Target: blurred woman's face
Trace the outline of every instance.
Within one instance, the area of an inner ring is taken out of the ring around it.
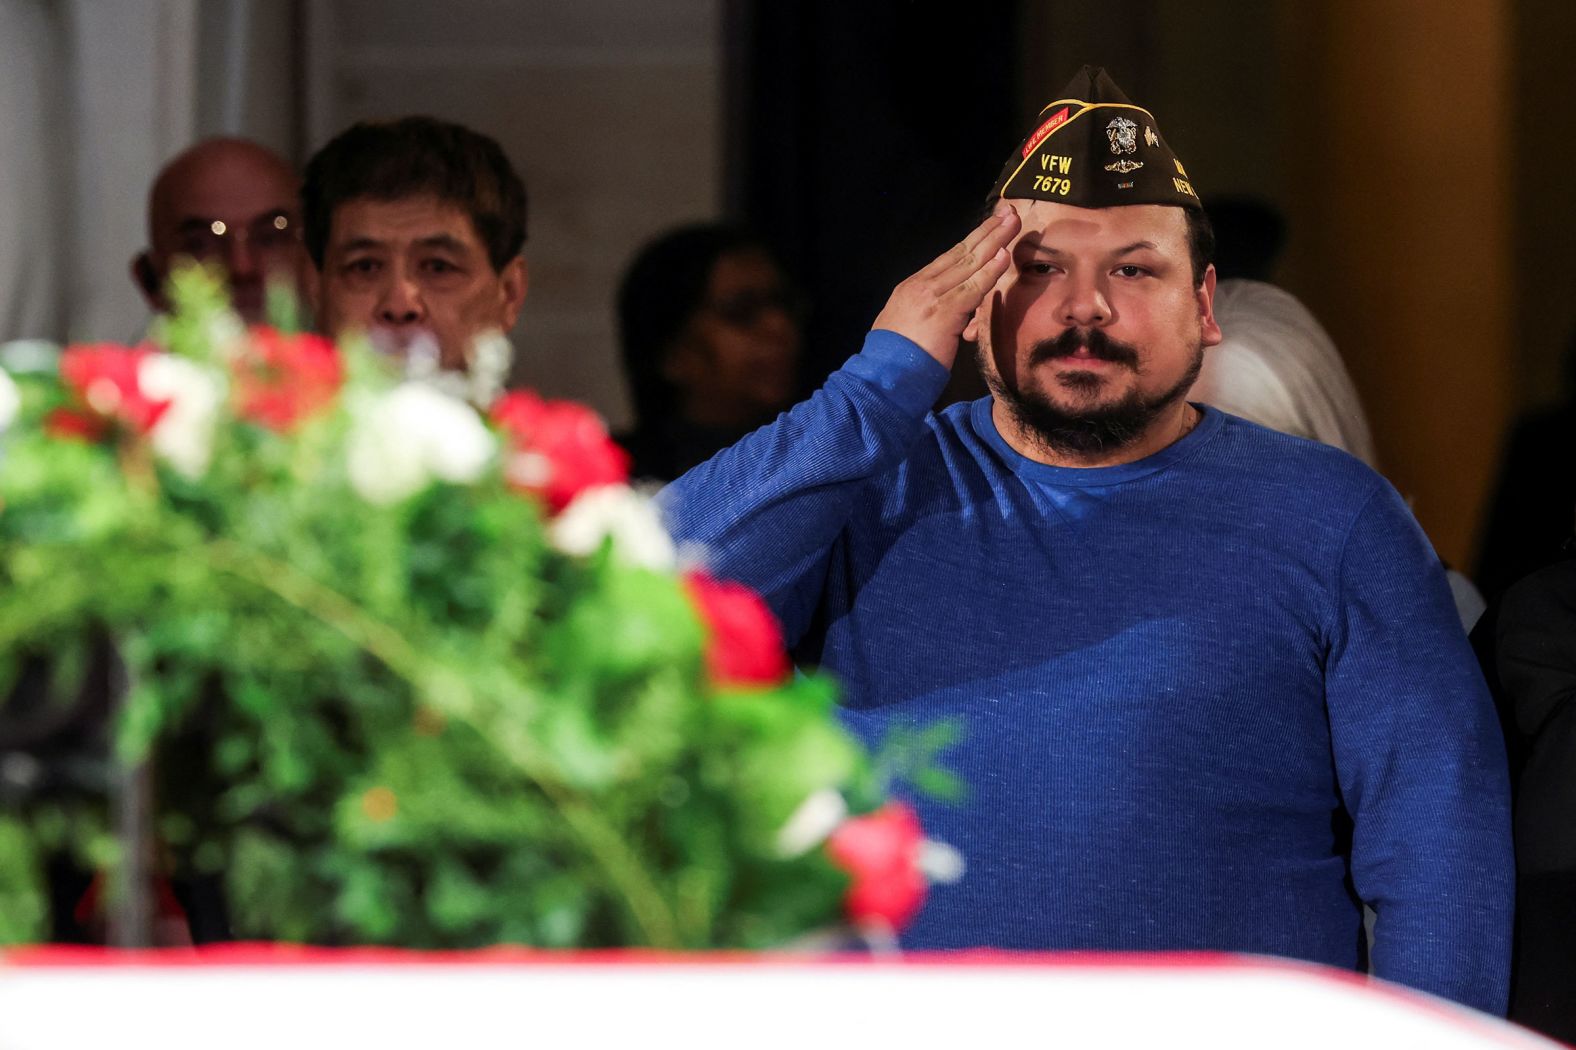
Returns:
[[[680,408],[686,421],[695,425],[722,427],[755,425],[789,406],[795,393],[801,333],[789,290],[779,268],[763,253],[751,249],[722,255],[713,266],[704,297],[667,354],[663,375],[680,390]]]

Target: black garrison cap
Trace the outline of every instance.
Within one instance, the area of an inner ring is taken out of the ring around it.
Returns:
[[[1058,98],[1042,109],[1031,132],[1008,160],[989,198],[1047,200],[1090,209],[1145,203],[1203,208],[1185,169],[1162,138],[1151,113],[1133,104],[1101,67],[1084,66]]]

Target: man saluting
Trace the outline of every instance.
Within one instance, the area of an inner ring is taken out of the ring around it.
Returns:
[[[1393,488],[1353,457],[1185,401],[1206,346],[1214,345],[1212,236],[1188,175],[1147,111],[1131,104],[1103,71],[1087,67],[1043,114],[994,187],[995,211],[960,244],[897,288],[858,353],[810,399],[672,484],[664,498],[678,537],[707,544],[715,570],[759,588],[782,619],[798,660],[830,670],[845,684],[844,719],[864,737],[951,717],[964,731],[947,759],[969,787],[962,805],[915,800],[927,829],[964,852],[968,875],[935,891],[903,940],[910,948],[1215,949],[1288,956],[1348,968],[1363,967],[1362,903],[1378,913],[1371,972],[1496,1013],[1505,1010],[1513,874],[1503,742],[1433,551]],[[991,396],[931,414],[962,337],[975,343]]]

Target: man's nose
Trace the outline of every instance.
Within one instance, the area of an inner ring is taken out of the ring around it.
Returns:
[[[226,266],[232,280],[244,280],[254,278],[258,273],[258,254],[243,232],[228,239],[226,258]]]
[[[1071,327],[1091,327],[1106,323],[1112,316],[1112,311],[1101,281],[1093,275],[1071,277],[1064,285],[1064,296],[1058,306],[1060,324]]]
[[[387,284],[377,306],[377,322],[390,326],[401,326],[421,323],[425,318],[424,305],[419,291],[414,282],[402,276],[395,275]]]

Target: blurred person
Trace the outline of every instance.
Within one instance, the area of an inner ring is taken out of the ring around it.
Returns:
[[[1509,1018],[1566,1042],[1576,1044],[1576,541],[1568,535],[1560,558],[1520,579],[1506,590],[1472,636],[1500,709],[1510,757],[1513,789],[1514,836],[1518,873],[1515,947]]]
[[[1259,280],[1221,280],[1216,288],[1215,309],[1223,340],[1207,354],[1189,397],[1276,430],[1336,446],[1376,468],[1376,458],[1370,430],[1355,387],[1332,339],[1308,309],[1290,293]]]
[[[367,333],[377,348],[396,357],[429,357],[443,370],[462,373],[480,365],[503,376],[509,361],[480,361],[477,354],[500,341],[479,338],[488,335],[506,336],[516,321],[527,291],[528,273],[522,250],[526,237],[527,199],[524,184],[496,140],[460,125],[419,115],[387,122],[354,124],[323,147],[307,163],[302,191],[306,248],[316,272],[310,286],[320,331],[333,338],[352,331]]]
[[[1257,280],[1221,280],[1216,288],[1215,315],[1222,329],[1222,342],[1207,353],[1189,398],[1281,432],[1334,446],[1352,454],[1377,471],[1378,465],[1370,430],[1355,387],[1334,342],[1311,312],[1291,293]],[[1462,628],[1469,630],[1485,610],[1485,601],[1469,579],[1447,566],[1446,575]]]
[[[1503,740],[1434,552],[1394,488],[1354,457],[1186,401],[1208,346],[1219,343],[1210,229],[1189,177],[1148,111],[1129,102],[1103,71],[1086,66],[1010,155],[990,196],[993,213],[958,244],[895,289],[860,350],[811,397],[669,485],[661,498],[677,540],[705,548],[713,572],[757,589],[780,618],[795,657],[840,679],[842,721],[872,747],[941,721],[956,724],[956,740],[938,759],[963,781],[962,799],[908,796],[928,836],[955,846],[968,863],[960,881],[933,887],[901,939],[911,949],[1227,950],[1279,955],[1360,970],[1496,1013],[1505,1009],[1514,878]],[[963,338],[973,344],[991,396],[932,412]],[[1363,958],[1362,903],[1379,916],[1371,958]]]
[[[744,230],[717,224],[698,224],[671,231],[644,247],[627,270],[617,296],[622,358],[636,415],[633,430],[619,438],[632,455],[634,476],[669,481],[769,420],[793,402],[801,343],[799,319],[788,283],[769,250]]]
[[[281,156],[255,142],[231,137],[203,140],[176,156],[161,170],[150,191],[148,210],[148,247],[133,257],[131,274],[152,310],[166,311],[165,286],[172,264],[183,258],[219,265],[227,275],[234,308],[249,324],[265,321],[267,284],[277,279],[300,296],[306,276],[306,258],[301,246],[299,177]]]
[[[1511,426],[1487,508],[1476,566],[1477,581],[1491,598],[1522,577],[1558,559],[1567,534],[1570,508],[1576,504],[1576,335],[1572,336],[1565,353],[1563,395],[1558,404],[1524,413]]]

